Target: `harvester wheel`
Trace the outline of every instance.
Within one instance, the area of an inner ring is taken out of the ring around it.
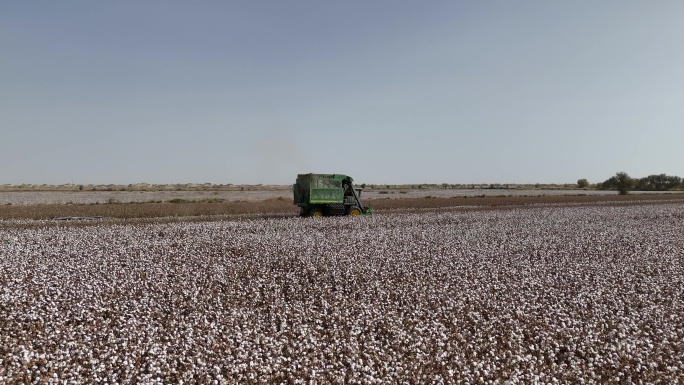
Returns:
[[[318,208],[314,208],[309,212],[309,216],[314,217],[321,217],[323,216],[323,212],[322,209]]]
[[[360,208],[356,206],[351,206],[348,211],[348,215],[353,217],[361,215],[361,210]]]

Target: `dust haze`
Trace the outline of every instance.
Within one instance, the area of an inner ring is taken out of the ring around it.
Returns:
[[[305,172],[311,167],[304,153],[304,150],[297,141],[292,138],[285,129],[269,129],[261,134],[251,145],[256,161],[256,175],[261,176],[268,175],[270,181],[280,184],[288,184],[293,182],[297,174]],[[257,183],[265,183],[265,181],[256,180]]]

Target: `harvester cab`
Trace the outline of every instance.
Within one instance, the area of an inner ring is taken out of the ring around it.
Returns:
[[[363,206],[360,200],[362,189],[355,189],[353,185],[353,179],[348,176],[340,174],[299,174],[293,187],[294,199],[294,204],[300,207],[300,216],[323,216],[344,215],[355,216],[372,214],[372,208]]]

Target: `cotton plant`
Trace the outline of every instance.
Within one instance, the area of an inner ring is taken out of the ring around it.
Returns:
[[[650,205],[578,207],[544,207],[440,213],[401,213],[360,218],[298,218],[201,222],[61,224],[25,221],[7,222],[0,229],[0,383],[350,383],[583,383],[671,382],[684,381],[684,307],[682,291],[684,284],[684,210],[677,204]]]

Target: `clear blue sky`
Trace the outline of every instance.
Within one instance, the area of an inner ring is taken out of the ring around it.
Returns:
[[[684,1],[668,1],[384,1],[84,1],[6,1],[0,7],[0,184],[42,183],[53,184],[204,183],[293,183],[297,173],[316,172],[347,173],[360,183],[575,183],[581,177],[597,183],[623,170],[634,177],[663,173],[684,177]]]

